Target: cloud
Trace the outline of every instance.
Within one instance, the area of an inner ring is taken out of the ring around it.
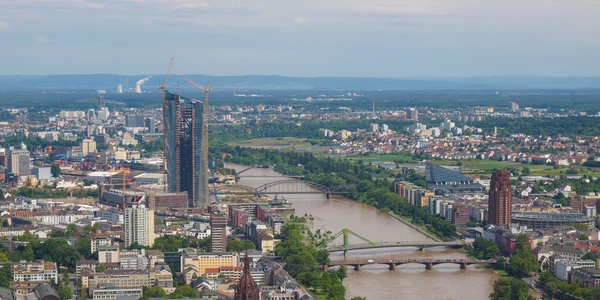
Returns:
[[[105,8],[105,5],[100,3],[91,2],[84,0],[74,0],[72,1],[75,6],[75,7],[79,7],[93,9],[101,9]]]
[[[4,31],[10,29],[10,27],[9,23],[8,23],[4,21],[0,21],[0,31]]]
[[[307,22],[308,21],[304,18],[299,16],[295,18],[294,18],[293,22],[297,24],[306,24]]]
[[[57,39],[53,39],[45,37],[47,36],[39,35],[41,36],[37,36],[35,40],[36,43],[52,43],[60,41]]]
[[[175,6],[171,9],[175,10],[179,10],[188,11],[196,9],[205,9],[209,7],[208,3],[202,2],[185,2],[185,3]]]

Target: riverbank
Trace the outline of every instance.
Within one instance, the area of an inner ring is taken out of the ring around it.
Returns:
[[[397,215],[390,211],[388,214],[397,220],[403,223],[408,226],[414,230],[435,241],[440,241],[439,238],[427,231],[426,229],[419,226],[414,225],[409,218],[405,217],[401,217]]]

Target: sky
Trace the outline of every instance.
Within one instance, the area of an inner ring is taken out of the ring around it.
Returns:
[[[165,74],[171,56],[175,58],[172,72],[178,74],[250,75],[385,77],[540,76],[600,76],[600,0],[0,0],[0,75],[29,74]]]

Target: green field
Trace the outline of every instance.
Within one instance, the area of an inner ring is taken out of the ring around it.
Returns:
[[[447,160],[445,161],[432,161],[436,164],[450,166],[456,166],[458,162],[462,162],[463,173],[470,174],[489,174],[494,169],[500,169],[511,168],[520,171],[525,167],[530,168],[530,175],[535,176],[553,176],[557,175],[574,176],[579,176],[586,175],[596,177],[600,176],[600,169],[589,168],[580,166],[559,166],[555,169],[553,166],[541,165],[524,164],[512,162],[488,160]],[[571,168],[578,170],[578,174],[567,174],[566,171]]]
[[[308,146],[312,145],[303,138],[298,138],[287,137],[283,138],[259,138],[246,140],[235,142],[230,143],[230,145],[235,146],[247,147],[260,148],[271,148],[275,149],[282,148],[288,148],[300,146]]]
[[[409,154],[405,153],[399,153],[397,154],[386,154],[376,155],[372,154],[367,156],[365,155],[348,156],[344,158],[356,161],[361,160],[364,162],[387,162],[398,161],[415,162],[419,162]]]

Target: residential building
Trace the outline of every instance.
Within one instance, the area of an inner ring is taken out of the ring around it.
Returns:
[[[146,246],[153,246],[155,237],[154,234],[154,211],[147,208],[141,205],[133,205],[130,207],[126,208],[124,212],[125,246],[127,247],[136,241],[139,245]]]
[[[497,225],[510,225],[512,222],[512,190],[509,171],[505,170],[500,170],[492,174],[492,179],[490,184],[489,197],[488,201],[489,205],[488,220],[488,224]]]
[[[16,281],[28,281],[47,282],[56,281],[58,273],[57,270],[57,264],[54,262],[46,262],[42,260],[40,261],[28,262],[23,260],[19,262],[12,264],[13,280]]]
[[[227,246],[227,228],[226,230],[228,219],[224,214],[218,213],[211,213],[210,216],[211,238],[211,252],[226,252]]]
[[[571,282],[579,285],[585,288],[592,288],[600,285],[600,270],[595,268],[580,268],[572,271]]]

